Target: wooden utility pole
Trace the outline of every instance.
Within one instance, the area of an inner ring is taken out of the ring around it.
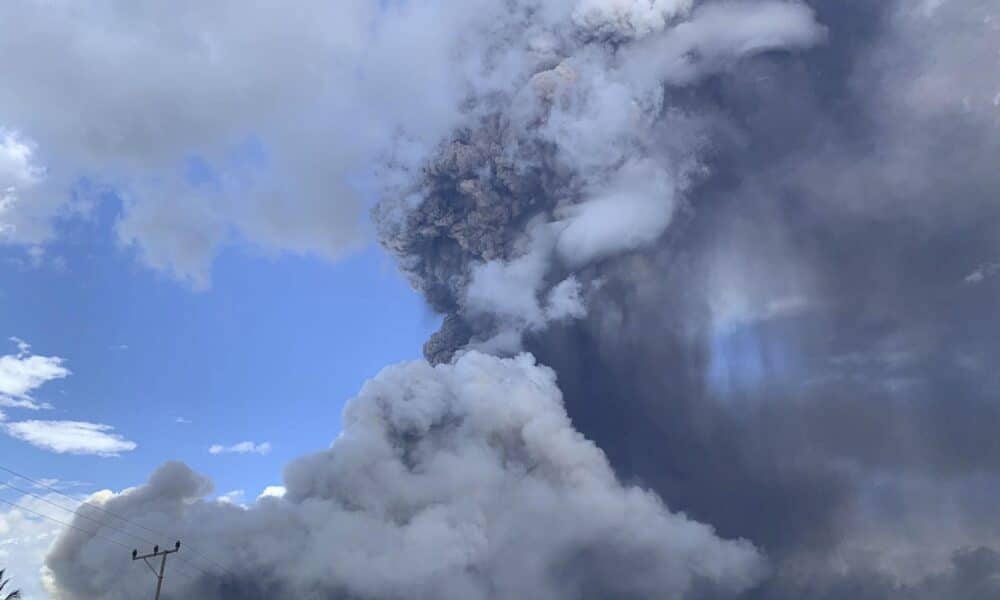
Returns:
[[[159,546],[154,546],[153,553],[139,556],[137,550],[133,550],[132,555],[132,560],[143,560],[157,578],[157,582],[155,600],[159,600],[164,577],[166,561],[168,555],[179,551],[182,542],[177,541],[173,549],[160,551]],[[148,559],[162,556],[158,572]]]

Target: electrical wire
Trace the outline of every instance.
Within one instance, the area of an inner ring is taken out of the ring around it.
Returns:
[[[94,538],[119,546],[127,550],[131,547],[112,538],[103,536],[72,524],[61,520],[10,501],[0,498],[0,502],[8,505],[14,508],[51,521],[63,526],[86,534]],[[185,568],[178,568],[178,572],[190,580],[197,575],[190,574],[192,573]],[[182,562],[194,567],[212,577],[212,574],[199,567],[184,560],[179,557],[175,557]],[[4,484],[3,487],[9,487],[16,489],[11,486]]]
[[[151,545],[157,545],[157,543],[137,535],[76,511],[75,509],[67,507],[51,501],[45,497],[23,489],[13,485],[8,482],[0,484],[0,488],[8,488],[35,498],[47,504],[74,514],[97,524],[102,527],[112,530]]]
[[[152,545],[158,545],[145,538],[95,519],[75,510],[54,503],[36,494],[15,487],[7,483],[6,486],[27,494],[104,526]],[[80,503],[80,507],[86,506],[102,513],[118,519],[132,526],[168,539],[171,535],[142,525],[95,504],[85,501]],[[43,482],[13,470],[0,464],[0,470],[30,482],[55,494],[75,502],[80,501]],[[228,568],[207,556],[197,551],[189,542],[185,542],[184,546],[189,552],[220,569],[230,576],[235,577],[234,573]],[[187,560],[178,556],[177,559],[188,564],[209,576],[214,576],[214,574]]]
[[[104,537],[88,530],[52,517],[10,501],[0,498],[0,502],[7,504],[15,508],[52,521],[64,526],[84,533],[98,539],[123,547],[127,550],[132,550],[129,546],[111,538]]]

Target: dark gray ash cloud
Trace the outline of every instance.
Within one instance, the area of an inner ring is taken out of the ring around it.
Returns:
[[[954,552],[997,544],[996,520],[959,500],[972,485],[988,498],[995,494],[997,381],[984,367],[995,357],[995,282],[976,276],[992,290],[961,283],[997,257],[1000,77],[987,74],[999,48],[997,2],[939,3],[811,2],[827,42],[801,52],[764,52],[685,86],[667,85],[651,134],[659,143],[633,146],[664,164],[679,165],[672,152],[695,162],[668,230],[654,241],[583,266],[563,255],[547,273],[549,285],[571,272],[584,290],[585,318],[526,331],[524,346],[557,371],[574,423],[606,451],[621,476],[653,487],[669,503],[733,536],[747,536],[768,550],[777,572],[757,596],[802,595],[797,578],[815,577],[830,588],[806,593],[836,595],[871,587],[874,597],[890,589],[919,596],[923,572],[952,572]],[[448,315],[441,333],[429,343],[428,359],[447,360],[450,351],[494,334],[503,321],[481,319],[464,303],[471,267],[452,257],[442,275],[432,252],[402,262],[406,271],[450,283],[427,294]],[[547,167],[542,171],[567,178],[560,192],[571,189],[575,173]],[[681,114],[686,125],[654,130]],[[444,244],[451,236],[445,229],[430,236]],[[958,506],[948,512],[930,509],[937,502]],[[548,165],[550,154],[538,153],[535,165]],[[560,207],[567,197],[552,194],[550,202]],[[443,197],[431,186],[427,203]],[[469,252],[468,262],[493,260]]]
[[[455,37],[468,74],[450,134],[423,141],[430,150],[414,168],[404,145],[385,151],[383,198],[373,213],[381,242],[445,324],[425,346],[426,361],[389,369],[368,384],[348,410],[345,432],[328,451],[296,461],[286,471],[287,498],[265,500],[247,510],[185,500],[200,495],[196,476],[174,464],[144,488],[108,501],[151,524],[168,517],[193,531],[211,522],[224,555],[240,546],[255,571],[198,578],[186,591],[204,597],[393,598],[405,591],[420,597],[675,598],[986,598],[996,596],[1000,565],[1000,463],[996,303],[1000,280],[985,274],[1000,255],[1000,75],[1000,1],[584,1],[484,3],[483,20],[460,21],[473,35]],[[80,552],[98,548],[67,534],[49,559],[58,583],[71,599],[111,591]],[[526,434],[537,421],[556,428],[543,446],[530,449]],[[171,472],[192,491],[176,494],[156,483]],[[364,551],[336,542],[367,531]],[[510,501],[498,506],[483,490]]]

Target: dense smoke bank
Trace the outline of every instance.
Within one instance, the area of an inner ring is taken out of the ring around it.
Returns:
[[[386,150],[383,197],[373,212],[380,239],[415,287],[444,319],[420,361],[388,368],[368,383],[346,410],[344,431],[327,451],[293,462],[285,472],[287,495],[243,509],[200,500],[208,483],[182,465],[167,464],[146,485],[106,500],[112,509],[149,526],[175,528],[219,556],[238,557],[212,577],[201,575],[171,592],[177,598],[814,598],[993,598],[1000,592],[1000,522],[994,510],[1000,495],[996,358],[1000,165],[1000,1],[959,2],[602,0],[484,2],[479,19],[462,20],[455,53],[477,68],[462,84],[455,129],[432,141],[418,168]],[[48,557],[62,598],[135,598],[118,555],[71,530]]]
[[[184,539],[198,539],[199,552],[228,559],[218,578],[197,577],[176,590],[177,597],[216,598],[574,598],[682,596],[690,590],[736,592],[752,587],[766,572],[765,562],[749,542],[720,540],[710,528],[668,510],[653,493],[618,483],[602,452],[570,426],[552,370],[536,365],[529,355],[503,360],[472,351],[450,365],[432,367],[423,361],[389,367],[368,383],[345,410],[343,432],[328,450],[293,462],[286,470],[286,496],[262,500],[250,510],[200,499],[211,485],[179,462],[165,465],[145,485],[106,501],[105,508],[149,527],[174,529]],[[71,530],[57,543],[47,562],[73,594],[125,599],[142,596],[147,581],[124,577],[132,565],[105,550],[103,541]]]

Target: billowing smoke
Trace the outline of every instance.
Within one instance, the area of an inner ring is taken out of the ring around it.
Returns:
[[[514,0],[483,4],[482,19],[463,19],[453,55],[466,72],[452,130],[414,170],[405,143],[384,152],[382,200],[373,212],[380,239],[443,322],[421,361],[385,370],[347,408],[344,431],[329,450],[288,466],[285,499],[266,499],[247,509],[200,501],[206,482],[180,465],[167,465],[144,486],[106,501],[114,510],[156,528],[172,528],[233,561],[174,590],[175,597],[432,598],[993,598],[1000,592],[1000,521],[994,508],[1000,496],[1000,379],[990,365],[996,361],[1000,191],[1000,1],[738,0]],[[63,597],[132,598],[119,556],[77,532],[68,532],[48,558]]]
[[[495,352],[517,352],[525,332],[544,330],[550,322],[582,317],[586,312],[585,296],[602,283],[596,271],[582,281],[578,275],[587,267],[653,243],[661,237],[683,205],[683,194],[706,168],[699,158],[707,142],[708,116],[670,102],[669,94],[734,66],[742,58],[769,51],[806,47],[823,40],[824,32],[805,5],[790,2],[708,3],[694,8],[689,0],[660,2],[582,2],[562,9],[527,7],[554,22],[541,19],[507,39],[500,62],[518,64],[521,70],[507,74],[511,87],[470,111],[470,125],[443,143],[419,175],[419,181],[378,205],[375,214],[383,244],[400,257],[401,266],[434,308],[448,315],[441,330],[425,347],[431,362],[450,360],[456,350],[470,345]]]
[[[601,450],[572,428],[551,370],[535,364],[529,355],[504,360],[471,351],[452,364],[433,367],[422,361],[389,367],[367,384],[345,410],[344,430],[329,450],[294,461],[286,470],[286,496],[266,499],[250,510],[201,500],[211,484],[179,463],[169,463],[153,474],[148,484],[105,501],[105,508],[151,528],[166,528],[198,543],[199,551],[226,561],[217,577],[198,576],[171,592],[175,598],[524,598],[680,597],[692,590],[734,592],[750,588],[766,574],[766,562],[749,542],[720,540],[711,528],[669,511],[653,493],[619,483]],[[148,581],[127,576],[132,565],[106,550],[106,542],[70,530],[51,552],[47,562],[73,597],[134,598],[142,596]]]

